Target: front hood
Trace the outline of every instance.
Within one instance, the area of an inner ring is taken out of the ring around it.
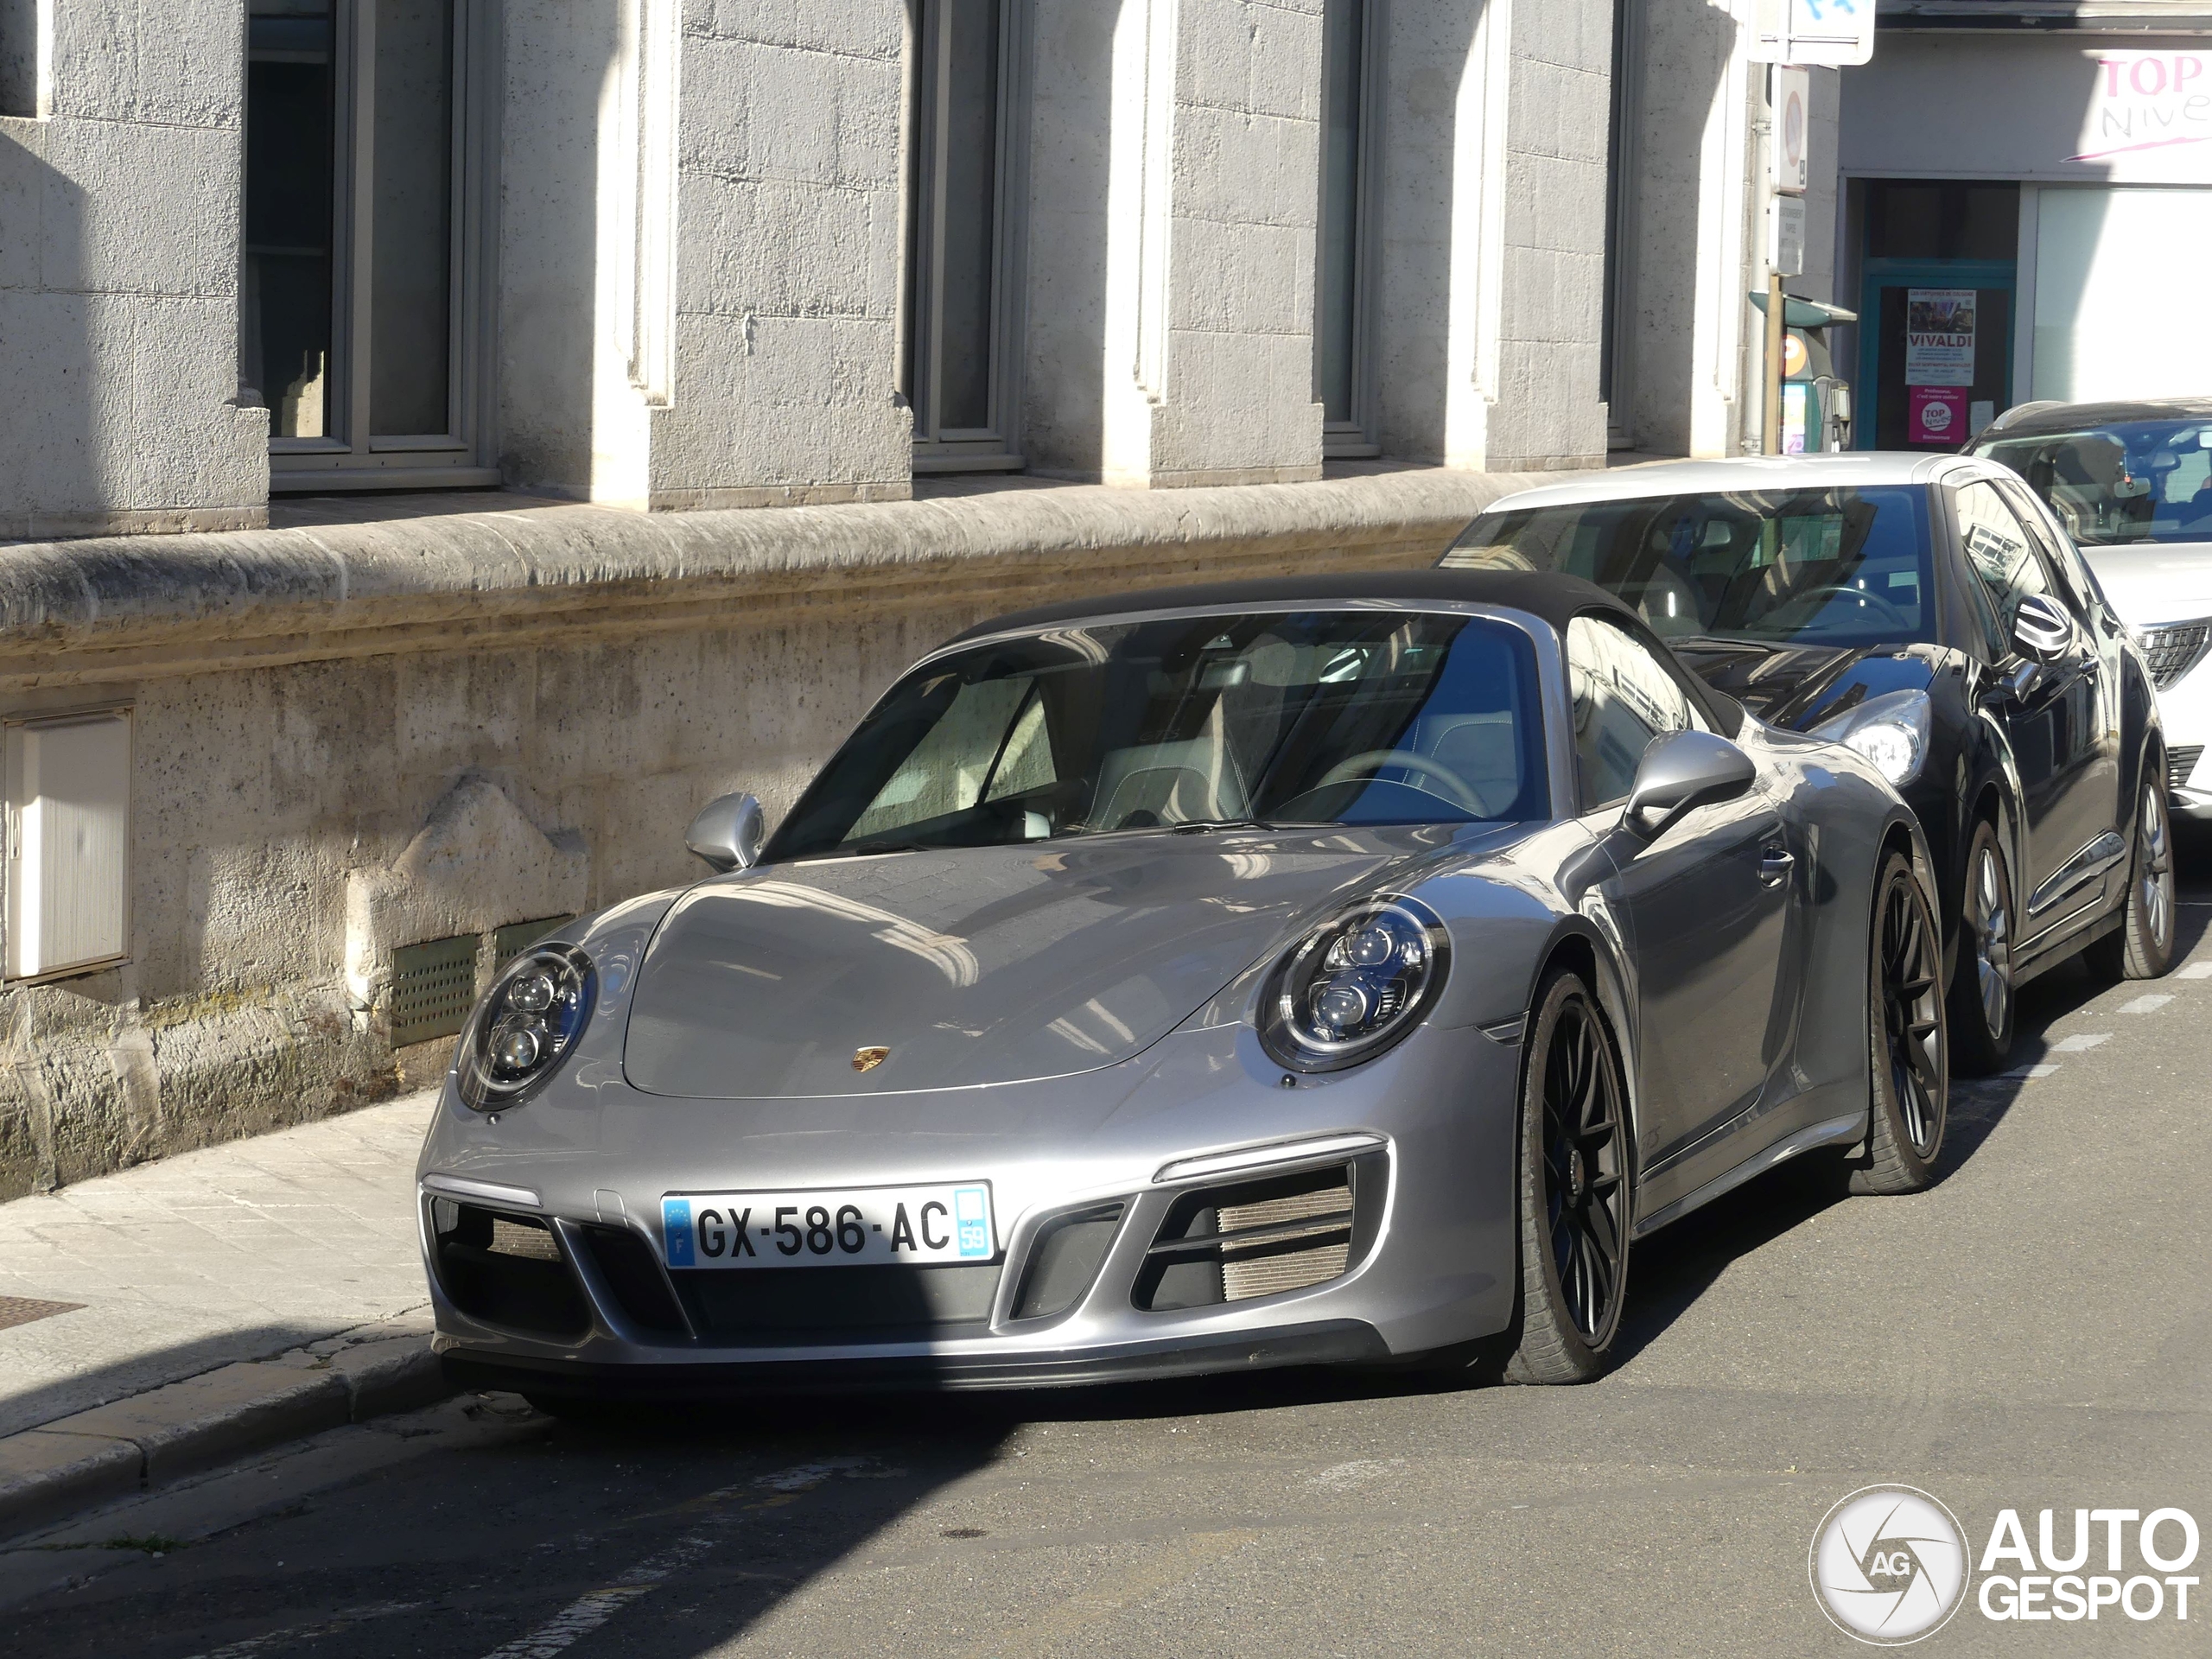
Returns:
[[[1290,836],[1258,832],[1147,835],[777,864],[704,883],[676,901],[641,966],[626,1033],[623,1068],[632,1085],[648,1093],[715,1099],[889,1093],[1042,1078],[1105,1067],[1138,1053],[1174,1028],[1285,935],[1397,866],[1425,860],[1452,837],[1437,830],[1335,830]],[[880,1046],[889,1053],[865,1072],[856,1069],[858,1051]]]
[[[1891,691],[1926,689],[1939,666],[1942,648],[1928,645],[1885,645],[1847,647],[1795,646],[1770,651],[1755,645],[1738,649],[1676,646],[1677,654],[1709,684],[1739,701],[1768,725],[1806,731],[1866,700]]]
[[[2121,547],[2085,547],[2081,549],[2115,611],[2124,622],[2134,626],[2212,618],[2212,543],[2140,543]]]

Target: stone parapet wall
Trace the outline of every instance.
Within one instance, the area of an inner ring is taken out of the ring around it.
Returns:
[[[130,703],[135,721],[130,961],[79,977],[0,990],[0,1197],[350,1108],[443,1065],[445,1043],[393,1052],[389,994],[392,955],[424,930],[484,933],[483,980],[493,930],[688,880],[700,871],[680,842],[691,812],[717,793],[752,788],[776,818],[870,701],[915,657],[980,618],[1051,599],[1202,579],[1427,564],[1473,512],[1533,478],[1421,469],[1305,484],[1158,492],[1027,486],[894,504],[651,515],[575,505],[321,528],[85,541],[0,549],[0,715]]]

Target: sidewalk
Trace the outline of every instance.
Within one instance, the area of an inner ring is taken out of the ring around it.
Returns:
[[[273,1440],[429,1399],[442,1392],[429,1351],[429,1323],[413,1210],[412,1171],[434,1096],[426,1092],[320,1122],[172,1158],[0,1206],[0,1535],[75,1507],[250,1452]]]

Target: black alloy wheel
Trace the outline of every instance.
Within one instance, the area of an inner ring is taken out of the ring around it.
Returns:
[[[1849,1185],[1855,1192],[1897,1193],[1919,1190],[1931,1182],[1946,1130],[1948,1077],[1939,937],[1926,895],[1904,854],[1887,854],[1876,884],[1872,924],[1869,999],[1871,1102],[1870,1133],[1865,1154],[1853,1166]]]
[[[2177,910],[2172,840],[2164,764],[2154,750],[2145,753],[2127,892],[2118,931],[2094,943],[2084,954],[2092,970],[2107,978],[2148,979],[2162,976],[2171,966],[2175,945]]]
[[[2002,1071],[2008,1062],[2016,1031],[2012,952],[2016,923],[2009,865],[1996,826],[1986,818],[1976,824],[1965,863],[1955,969],[1950,994],[1949,1018],[1952,1065],[1961,1075],[1981,1076]]]
[[[1619,1325],[1627,1275],[1630,1228],[1628,1127],[1624,1077],[1614,1037],[1595,998],[1581,977],[1569,971],[1549,980],[1529,1027],[1522,1096],[1521,1192],[1522,1305],[1518,1344],[1505,1373],[1509,1381],[1548,1383],[1584,1382],[1599,1374]]]

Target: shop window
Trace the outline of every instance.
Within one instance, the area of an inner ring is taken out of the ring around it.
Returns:
[[[6,953],[8,978],[19,980],[53,977],[113,964],[129,955],[131,716],[126,709],[8,722],[5,731],[7,878]]]
[[[2017,255],[2019,229],[2017,183],[1919,181],[1874,181],[1868,184],[1866,210],[1866,253],[1873,258],[2012,261]]]
[[[2212,340],[2183,297],[2192,286],[2180,273],[2202,273],[2212,259],[2212,190],[2186,188],[2044,187],[2037,191],[2031,384],[2027,397],[2073,402],[2202,394],[2212,384]]]
[[[1368,377],[1371,353],[1370,245],[1374,219],[1375,145],[1372,132],[1375,35],[1369,0],[1325,0],[1323,23],[1322,170],[1319,218],[1316,333],[1317,398],[1323,404],[1325,449],[1332,455],[1375,455]]]
[[[909,159],[904,384],[914,416],[916,471],[1016,468],[1021,464],[1016,443],[1020,99],[1027,8],[1017,0],[920,0],[915,10],[912,111]]]
[[[270,410],[272,489],[496,482],[474,448],[482,423],[472,404],[480,352],[473,310],[481,282],[482,216],[470,125],[480,115],[469,84],[484,0],[249,0],[242,377]]]

